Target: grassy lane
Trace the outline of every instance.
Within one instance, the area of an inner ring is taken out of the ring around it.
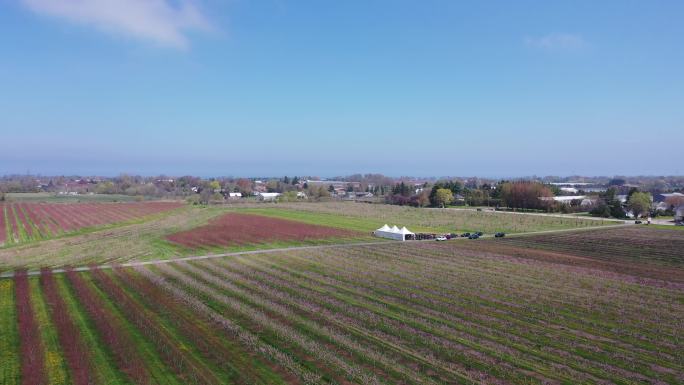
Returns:
[[[54,325],[51,321],[38,278],[32,278],[29,283],[31,290],[31,299],[40,331],[45,351],[45,358],[44,358],[49,384],[59,385],[72,383],[68,375],[67,366],[62,354],[58,336]]]
[[[2,356],[0,363],[0,383],[7,385],[18,385],[20,382],[20,364],[18,352],[19,352],[19,339],[17,327],[16,310],[14,300],[14,282],[8,279],[0,280],[0,352]]]
[[[106,346],[98,335],[92,320],[91,320],[82,306],[76,299],[71,287],[63,273],[54,275],[60,295],[63,299],[67,307],[68,313],[71,317],[85,344],[92,367],[93,375],[96,384],[105,385],[117,385],[130,384],[125,375],[117,369],[114,359]]]

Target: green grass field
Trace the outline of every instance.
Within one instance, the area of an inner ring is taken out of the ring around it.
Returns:
[[[277,204],[262,208],[239,209],[241,211],[287,219],[292,219],[308,223],[371,232],[386,223],[390,225],[405,226],[415,232],[446,232],[481,231],[487,233],[503,232],[512,233],[577,228],[616,224],[616,221],[573,217],[536,215],[532,214],[504,213],[487,211],[438,209],[415,208],[411,207],[347,202],[327,202],[325,203],[301,203]]]

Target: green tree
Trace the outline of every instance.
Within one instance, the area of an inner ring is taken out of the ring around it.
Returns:
[[[281,202],[294,202],[298,200],[297,192],[295,191],[290,191],[283,193],[279,198],[280,203]]]
[[[651,194],[643,192],[633,192],[629,198],[628,202],[628,206],[632,211],[635,217],[646,214],[650,211],[651,205]]]
[[[216,180],[214,180],[209,183],[209,189],[213,192],[217,190],[220,190],[221,187],[219,182]]]
[[[434,203],[442,207],[446,207],[445,206],[453,201],[453,194],[451,190],[445,188],[441,188],[436,191],[434,198]]]

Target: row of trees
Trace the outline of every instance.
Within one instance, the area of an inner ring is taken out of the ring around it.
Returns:
[[[387,203],[403,205],[443,207],[456,202],[469,205],[505,206],[513,208],[536,209],[548,209],[554,201],[542,199],[553,197],[553,192],[549,186],[536,182],[523,181],[515,182],[501,181],[495,186],[483,184],[478,187],[466,187],[459,181],[440,181],[433,184],[429,190],[427,184],[415,192],[407,185],[402,182],[394,186],[391,194],[386,198]]]

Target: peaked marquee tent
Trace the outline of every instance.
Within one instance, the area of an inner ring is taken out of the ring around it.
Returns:
[[[412,240],[416,233],[410,232],[405,226],[400,229],[395,225],[391,228],[386,224],[380,228],[374,231],[374,235],[380,237],[402,241],[405,241],[407,238]]]

